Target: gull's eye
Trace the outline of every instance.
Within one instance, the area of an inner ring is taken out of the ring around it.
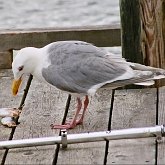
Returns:
[[[17,69],[20,71],[22,71],[24,67],[25,66],[21,66]]]

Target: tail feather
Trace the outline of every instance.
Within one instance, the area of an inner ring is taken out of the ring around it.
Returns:
[[[157,80],[165,78],[165,70],[160,68],[150,67],[152,66],[147,66],[135,63],[130,63],[129,61],[130,66],[133,70],[144,71],[150,71],[154,74],[153,75],[152,77],[148,79],[144,82],[134,83],[140,85],[144,85],[144,86],[149,84],[154,85],[151,83],[145,83],[150,81],[153,80]]]
[[[165,70],[160,68],[150,67],[152,66],[146,66],[141,64],[129,62],[127,62],[133,70],[137,70],[141,71],[139,70],[144,71],[151,71],[156,74],[159,75],[164,75],[165,77]]]
[[[100,88],[108,88],[115,89],[113,88],[121,87],[127,85],[133,84],[140,83],[144,82],[149,81],[150,78],[153,77],[153,73],[149,71],[134,71],[135,73],[135,77],[131,78],[132,79],[118,80],[111,83],[106,84]]]
[[[147,81],[139,83],[133,83],[136,85],[149,86],[156,84],[155,83],[155,81],[153,80],[149,80],[151,81]]]
[[[131,84],[147,86],[153,85],[156,82],[153,80],[157,80],[160,79],[165,78],[165,71],[164,69],[156,68],[139,64],[135,63],[127,62],[133,70],[135,74],[135,76],[133,78],[129,79],[115,81],[109,84],[105,84],[105,85],[101,87],[104,88],[112,88],[112,89],[114,88],[123,86]]]

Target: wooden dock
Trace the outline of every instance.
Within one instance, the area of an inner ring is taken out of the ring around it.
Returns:
[[[163,139],[157,143],[154,138],[146,138],[144,139],[114,140],[109,142],[108,155],[106,155],[105,148],[106,142],[97,142],[68,145],[67,149],[60,148],[58,152],[56,149],[56,145],[37,147],[28,147],[17,149],[10,149],[5,156],[5,150],[0,150],[0,161],[3,161],[6,156],[5,164],[51,164],[57,160],[57,164],[104,164],[104,160],[107,159],[107,164],[165,164],[164,149],[165,145]],[[58,136],[60,130],[53,130],[50,128],[50,124],[55,123],[61,123],[65,108],[65,104],[68,96],[67,94],[55,89],[44,84],[40,84],[35,78],[32,82],[23,110],[19,119],[20,124],[16,128],[12,139],[20,139],[40,137]],[[158,88],[134,89],[116,90],[114,102],[112,120],[111,124],[112,130],[127,128],[155,126],[158,121],[158,124],[164,124],[164,117],[165,87]],[[68,134],[102,131],[106,131],[108,127],[109,114],[112,91],[110,90],[105,90],[90,99],[90,103],[86,117],[83,125],[78,126],[74,129],[68,131]],[[26,82],[22,85],[22,89],[17,97],[13,97],[11,94],[11,83],[13,76],[10,70],[0,70],[0,107],[18,107],[21,99]],[[0,140],[3,141],[9,139],[12,129],[0,125]],[[67,118],[73,115],[76,106],[75,99],[72,98]]]
[[[30,46],[37,47],[41,47],[51,42],[63,40],[81,40],[92,43],[100,47],[105,47],[122,46],[122,52],[124,57],[128,60],[156,67],[164,68],[165,58],[164,57],[165,53],[164,16],[164,1],[157,0],[149,1],[135,1],[121,0],[121,27],[114,25],[79,27],[54,29],[26,29],[6,30],[0,30],[0,108],[7,107],[19,107],[25,86],[26,82],[22,85],[22,88],[17,97],[11,96],[11,83],[13,75],[10,69],[13,57],[13,50],[18,50],[24,47]],[[157,141],[153,138],[146,138],[142,139],[116,140],[109,141],[97,142],[68,145],[67,149],[58,148],[57,145],[34,147],[27,147],[18,149],[0,150],[0,159],[1,165],[6,164],[79,164],[144,164],[154,165],[165,164],[165,139]],[[90,103],[86,117],[83,125],[78,126],[74,129],[68,131],[68,134],[72,134],[88,132],[104,131],[108,130],[110,114],[110,108],[113,102],[111,126],[112,130],[128,128],[146,127],[165,124],[165,115],[164,111],[165,103],[165,87],[158,88],[132,89],[115,90],[114,99],[113,99],[111,90],[105,90],[90,99]],[[59,130],[52,130],[49,124],[56,123],[61,123],[63,117],[68,96],[67,94],[39,82],[35,78],[32,82],[25,104],[19,119],[20,124],[14,129],[4,127],[0,124],[0,141],[5,141],[11,139],[26,139],[42,137],[50,137],[59,135]],[[67,118],[73,115],[76,105],[75,99],[72,97]],[[161,85],[165,85],[164,81],[157,83],[157,86]]]

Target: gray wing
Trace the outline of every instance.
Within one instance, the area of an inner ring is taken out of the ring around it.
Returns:
[[[105,56],[106,52],[99,48],[87,43],[79,41],[64,41],[62,42],[57,42],[51,45],[49,49],[48,48],[49,60],[51,61],[51,65],[47,68],[43,69],[42,74],[46,81],[60,89],[66,91],[73,93],[86,93],[92,86],[115,79],[120,76],[126,72],[126,68],[116,62]]]

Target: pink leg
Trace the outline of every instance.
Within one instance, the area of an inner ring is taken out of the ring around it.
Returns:
[[[87,95],[86,95],[84,103],[84,108],[82,114],[80,118],[76,123],[78,124],[82,124],[83,122],[83,121],[85,114],[86,111],[89,103],[89,99]]]
[[[82,103],[79,97],[77,97],[77,101],[78,105],[77,103],[77,109],[73,119],[70,123],[67,123],[63,125],[51,125],[52,129],[71,129],[75,127],[76,127],[77,123],[77,119],[79,115],[82,105]]]

